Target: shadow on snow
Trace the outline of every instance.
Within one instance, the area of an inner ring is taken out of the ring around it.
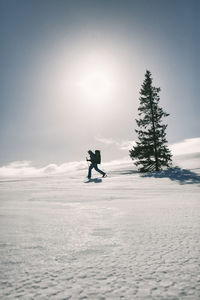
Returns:
[[[115,170],[108,173],[110,174],[125,175],[139,174],[139,171],[135,170]]]
[[[102,179],[100,178],[92,178],[94,179],[90,178],[92,179],[87,179],[89,180],[84,183],[91,183],[89,182],[97,183],[101,183],[102,181]]]
[[[200,176],[197,174],[187,169],[182,169],[179,167],[175,167],[167,170],[162,170],[164,171],[149,173],[140,175],[142,176],[140,177],[145,177],[164,178],[169,178],[170,180],[179,182],[179,184],[196,184],[200,183]]]

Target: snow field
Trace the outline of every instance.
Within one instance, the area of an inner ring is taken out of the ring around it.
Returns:
[[[131,163],[112,166],[104,165],[110,177],[103,179],[99,178],[89,183],[83,183],[86,170],[81,170],[65,175],[31,178],[0,179],[0,238],[1,268],[0,299],[7,299],[98,299],[178,299],[188,299],[195,300],[200,298],[200,262],[199,255],[200,243],[199,239],[200,199],[199,193],[200,175],[200,165],[188,172],[178,169],[171,173],[163,172],[157,176],[142,176],[137,173]]]

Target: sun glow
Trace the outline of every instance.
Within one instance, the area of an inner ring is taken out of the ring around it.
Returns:
[[[80,67],[78,76],[77,77],[76,85],[78,88],[81,95],[88,99],[105,99],[111,97],[113,93],[115,88],[113,71],[111,67],[108,63],[102,61],[97,59],[95,61],[94,59],[91,61],[89,61]]]
[[[119,72],[120,68],[118,59],[116,63],[114,55],[109,55],[103,52],[99,54],[93,53],[82,55],[78,54],[71,57],[69,64],[64,68],[62,84],[64,100],[61,106],[66,103],[67,110],[73,112],[69,114],[71,118],[75,114],[79,114],[81,119],[85,118],[88,119],[94,118],[96,123],[98,121],[97,115],[105,117],[112,112],[114,106],[116,112],[121,108],[119,108],[121,101],[120,93],[122,88]]]
[[[111,74],[104,69],[102,68],[94,68],[88,70],[80,76],[82,77],[78,83],[78,85],[80,89],[80,91],[85,97],[94,99],[105,98],[110,97],[114,89],[114,85]]]

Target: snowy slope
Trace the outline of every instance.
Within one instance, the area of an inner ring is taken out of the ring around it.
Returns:
[[[200,244],[199,239],[200,229],[199,225],[200,213],[200,163],[199,154],[192,153],[175,157],[175,163],[178,167],[158,173],[141,175],[136,170],[130,160],[119,161],[103,164],[103,168],[108,172],[109,178],[102,179],[94,172],[94,180],[88,183],[83,183],[87,172],[85,164],[80,163],[74,172],[74,166],[66,173],[58,172],[54,175],[47,175],[49,171],[30,171],[31,177],[20,172],[0,178],[0,236],[1,268],[0,299],[9,299],[89,299],[200,299],[200,261],[199,256]]]

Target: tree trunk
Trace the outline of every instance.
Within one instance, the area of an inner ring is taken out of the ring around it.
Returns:
[[[153,135],[154,148],[155,156],[156,171],[159,171],[158,162],[158,158],[157,147],[156,140],[155,125],[154,114],[152,102],[152,95],[150,90],[150,104],[152,119]]]

